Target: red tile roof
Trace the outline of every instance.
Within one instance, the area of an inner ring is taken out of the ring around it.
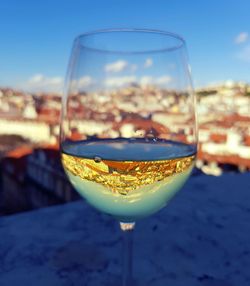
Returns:
[[[246,135],[244,138],[244,142],[246,146],[250,146],[250,135]]]
[[[23,145],[19,147],[17,147],[17,148],[13,150],[8,152],[6,155],[6,157],[11,158],[17,158],[15,159],[31,154],[33,152],[33,148],[28,145]]]
[[[212,142],[219,143],[225,143],[227,140],[227,136],[226,134],[212,133],[211,135],[210,133],[210,138]]]
[[[198,159],[200,159],[209,162],[216,162],[220,164],[230,164],[238,166],[243,166],[248,168],[249,170],[250,168],[250,159],[242,158],[240,156],[236,155],[214,155],[200,151],[198,153]]]

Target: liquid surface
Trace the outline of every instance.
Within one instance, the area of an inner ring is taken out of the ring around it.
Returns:
[[[163,207],[170,198],[183,184],[186,180],[192,168],[195,156],[195,147],[185,144],[171,141],[149,142],[139,139],[130,141],[122,139],[119,140],[102,140],[94,142],[89,142],[83,141],[71,143],[64,143],[62,146],[62,162],[71,182],[82,196],[98,209],[116,216],[121,220],[126,221],[134,219],[148,215]]]

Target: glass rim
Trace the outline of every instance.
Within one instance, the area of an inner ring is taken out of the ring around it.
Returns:
[[[158,53],[178,50],[179,49],[185,46],[186,43],[183,37],[176,33],[171,32],[162,30],[155,29],[139,28],[110,28],[108,29],[101,29],[85,32],[80,34],[75,38],[74,43],[79,43],[83,48],[94,51],[103,53],[122,54],[139,54]],[[174,44],[167,47],[165,47],[154,49],[149,49],[133,50],[129,51],[123,50],[100,48],[97,48],[86,45],[80,41],[86,37],[95,36],[99,34],[107,34],[109,33],[127,33],[156,34],[160,35],[177,40],[177,44]]]

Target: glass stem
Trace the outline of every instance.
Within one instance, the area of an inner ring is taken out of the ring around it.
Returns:
[[[133,256],[132,258],[133,250],[133,232],[135,225],[135,223],[124,223],[120,222],[120,227],[122,231],[123,239],[123,247],[122,276],[122,286],[131,286],[133,285],[132,268]]]

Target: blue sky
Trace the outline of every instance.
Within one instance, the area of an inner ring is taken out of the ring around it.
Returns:
[[[195,86],[201,86],[230,79],[250,82],[250,0],[212,0],[208,1],[190,0],[101,0],[45,0],[41,1],[17,0],[1,0],[0,5],[1,16],[0,21],[0,33],[1,37],[0,52],[0,86],[5,86],[35,88],[34,82],[56,89],[61,85],[66,72],[67,64],[73,40],[76,35],[91,30],[118,27],[131,27],[161,29],[178,33],[186,39],[189,53],[190,62],[192,67]]]

